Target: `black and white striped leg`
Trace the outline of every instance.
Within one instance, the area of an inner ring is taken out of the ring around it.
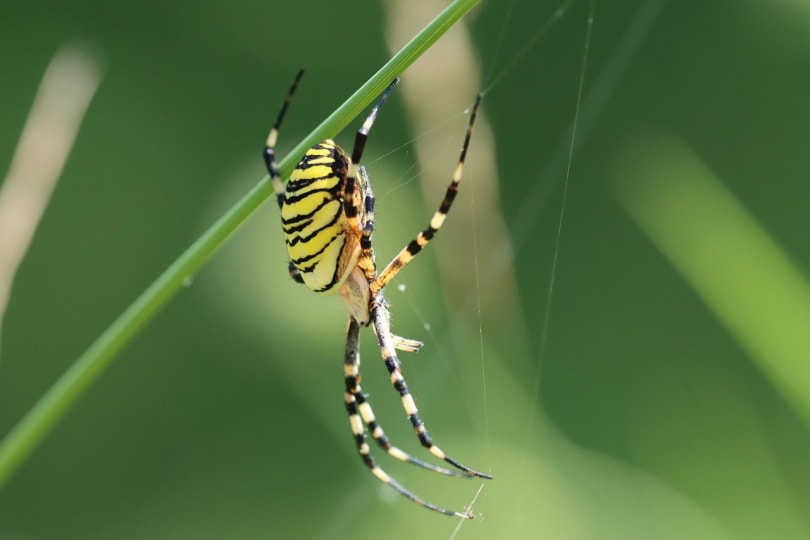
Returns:
[[[351,159],[353,165],[358,166],[360,163],[363,151],[371,128],[376,118],[377,113],[384,103],[391,91],[399,83],[399,78],[395,78],[383,92],[377,102],[356,134]]]
[[[344,188],[343,197],[344,212],[349,222],[350,230],[361,230],[361,253],[358,264],[368,281],[376,278],[376,268],[371,247],[371,234],[373,230],[373,213],[374,199],[367,173],[360,163],[369,132],[373,125],[379,110],[383,105],[394,86],[400,82],[398,78],[393,80],[383,92],[356,134],[350,162],[351,161]]]
[[[344,363],[344,376],[346,388],[344,399],[357,449],[364,463],[377,478],[417,504],[446,515],[473,518],[470,514],[446,509],[425,500],[406,489],[383,470],[372,457],[365,433],[366,427],[379,447],[395,458],[439,473],[451,476],[472,477],[467,473],[450,470],[417,459],[391,444],[378,422],[359,384],[360,377],[359,368],[360,361],[359,352],[359,325],[354,318],[349,317],[347,332],[347,339]]]
[[[275,155],[275,148],[277,141],[280,128],[298,85],[305,71],[302,67],[297,73],[280,108],[279,112],[268,136],[263,154],[266,166],[271,179],[279,207],[283,205],[284,189],[281,180]]]
[[[285,190],[282,184],[275,154],[275,149],[281,124],[285,116],[298,85],[305,71],[302,67],[296,75],[290,87],[269,134],[266,143],[263,154],[264,159],[267,170],[270,176],[276,198],[279,208],[283,206]],[[304,283],[302,276],[291,260],[288,265],[288,271],[292,279],[299,283]]]
[[[363,196],[363,209],[360,224],[362,233],[360,238],[361,254],[358,260],[358,265],[364,273],[367,280],[371,283],[376,279],[376,264],[372,241],[372,236],[374,228],[374,209],[375,201],[370,180],[364,166],[359,166],[358,173]],[[417,352],[423,344],[419,341],[393,335],[394,346],[398,350],[409,352]]]
[[[448,455],[432,441],[424,423],[419,416],[416,405],[401,371],[400,362],[396,353],[396,345],[390,327],[390,315],[387,304],[382,294],[378,293],[372,300],[371,311],[371,316],[383,360],[389,373],[391,382],[395,389],[399,392],[404,410],[422,446],[426,448],[436,457],[448,463],[470,476],[491,479],[492,475],[477,471],[461,463]]]
[[[374,212],[375,200],[368,174],[363,166],[359,166],[357,170],[360,192],[362,208],[359,220],[359,229],[361,233],[359,241],[361,250],[358,259],[358,266],[364,274],[366,281],[371,282],[376,276],[376,266],[375,257],[372,245],[372,236],[374,228]]]
[[[372,238],[374,227],[374,215],[375,199],[367,172],[363,166],[358,166],[358,174],[362,192],[363,206],[363,210],[360,224],[362,233],[360,240],[361,248],[365,250],[372,250]]]
[[[482,98],[482,94],[478,94],[470,113],[470,118],[458,161],[449,185],[440,206],[434,214],[427,227],[422,231],[405,247],[397,255],[382,271],[370,286],[372,295],[377,295],[397,274],[406,265],[429,243],[442,226],[456,196],[463,172],[464,165],[477,114]]]

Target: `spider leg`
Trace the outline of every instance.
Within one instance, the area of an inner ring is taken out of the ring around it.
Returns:
[[[399,83],[399,78],[395,78],[384,91],[364,122],[356,134],[355,141],[351,157],[351,161],[355,166],[359,165],[370,130],[376,118],[377,113],[384,103],[391,91]]]
[[[369,283],[376,277],[376,265],[374,252],[372,244],[372,236],[374,228],[374,216],[375,198],[372,190],[371,183],[366,170],[363,166],[357,166],[357,172],[362,193],[362,210],[359,221],[360,237],[359,241],[361,250],[358,259],[358,265]]]
[[[290,87],[267,139],[265,148],[263,153],[266,166],[271,179],[279,207],[283,205],[285,189],[282,184],[278,167],[275,155],[275,147],[277,140],[280,127],[299,83],[304,73],[304,68],[301,68],[296,75]]]
[[[380,292],[373,299],[371,309],[371,315],[379,346],[386,367],[389,373],[392,385],[399,392],[404,409],[422,446],[426,448],[436,457],[445,461],[470,476],[491,479],[492,475],[477,471],[455,460],[433,443],[424,423],[421,419],[414,401],[400,368],[400,362],[396,354],[395,340],[390,329],[390,314],[386,302]]]
[[[362,166],[358,166],[358,175],[363,194],[363,210],[360,220],[361,234],[360,241],[361,251],[358,260],[358,266],[363,272],[368,282],[372,283],[376,276],[376,264],[372,241],[372,236],[374,228],[374,206],[375,200],[369,178],[366,169]],[[397,350],[408,352],[416,352],[423,346],[423,342],[393,335],[394,345]]]
[[[347,330],[347,342],[346,355],[344,363],[344,375],[346,386],[346,394],[345,399],[353,429],[359,426],[359,432],[365,443],[365,436],[360,421],[368,427],[368,431],[379,447],[397,459],[450,476],[465,477],[472,477],[469,474],[448,469],[425,462],[408,454],[390,443],[382,428],[377,422],[371,406],[361,388],[359,384],[360,377],[359,368],[360,363],[359,350],[359,339],[358,335],[359,325],[356,320],[350,317]]]
[[[392,89],[398,84],[399,79],[395,78],[389,85],[382,94],[364,122],[356,134],[343,195],[344,207],[344,212],[351,230],[360,232],[360,242],[361,252],[358,264],[369,282],[376,277],[376,268],[371,242],[374,219],[374,198],[367,172],[360,164],[369,132],[373,125],[379,110],[385,102]]]
[[[267,139],[265,148],[263,154],[267,170],[270,176],[274,191],[279,207],[283,206],[285,190],[282,184],[278,167],[275,155],[275,146],[277,142],[279,130],[298,85],[304,73],[304,68],[301,68],[296,75],[290,87]],[[304,283],[302,275],[290,260],[288,267],[288,271],[292,279],[299,283]]]
[[[359,324],[353,317],[349,316],[347,331],[347,339],[344,363],[344,377],[346,386],[345,403],[358,451],[363,461],[375,477],[415,503],[442,514],[467,518],[473,518],[471,514],[446,509],[425,500],[406,489],[383,470],[372,457],[365,433],[365,425],[377,444],[390,455],[398,459],[445,475],[470,477],[470,474],[449,470],[423,461],[413,457],[391,444],[380,426],[376,421],[374,414],[359,384],[360,377],[359,370],[360,359],[359,354]]]
[[[439,207],[430,221],[428,227],[422,231],[404,248],[398,254],[383,270],[370,286],[372,297],[382,290],[396,275],[406,265],[428,244],[444,223],[447,214],[456,196],[463,172],[463,168],[477,113],[483,95],[479,93],[472,108],[466,133],[459,158],[451,182]]]

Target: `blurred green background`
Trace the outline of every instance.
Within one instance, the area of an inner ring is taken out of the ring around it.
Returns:
[[[502,68],[512,65],[487,93],[484,111],[493,129],[503,215],[514,243],[513,256],[477,253],[470,232],[475,224],[451,224],[398,280],[407,290],[389,290],[396,332],[426,342],[420,355],[405,358],[405,373],[433,436],[451,455],[494,474],[473,506],[478,519],[463,524],[456,538],[654,539],[667,538],[810,538],[810,421],[736,332],[731,331],[642,231],[616,187],[629,177],[678,176],[679,160],[649,144],[653,132],[681,141],[728,190],[806,278],[810,262],[808,231],[810,152],[810,7],[804,2],[598,1],[586,77],[580,146],[574,158],[546,340],[542,339],[571,122],[576,101],[588,6],[581,0],[522,57],[517,53],[550,18],[559,3],[484,1],[467,20],[487,86]],[[45,66],[62,43],[85,42],[103,58],[105,73],[53,198],[18,274],[3,328],[0,356],[0,435],[5,434],[72,362],[168,264],[264,174],[260,150],[289,80],[302,63],[309,69],[283,130],[279,148],[282,155],[386,61],[385,5],[371,2],[124,2],[11,0],[0,5],[0,168],[7,168]],[[342,403],[343,312],[337,300],[317,297],[288,280],[276,207],[267,203],[123,353],[0,492],[0,538],[448,538],[457,522],[417,508],[372,479],[355,454]],[[407,109],[395,92],[375,127],[366,155],[378,199],[378,261],[388,258],[432,213],[404,171],[413,165]],[[517,277],[521,302],[506,313],[487,306],[497,287],[474,291],[456,305],[445,302],[433,252],[453,244],[472,260],[497,264]],[[388,434],[404,448],[420,454],[366,330],[364,337],[364,385]],[[461,509],[472,500],[480,483],[436,477],[381,457],[381,463],[408,487],[434,502]],[[436,128],[449,144],[430,157],[452,170],[470,96],[459,96],[456,119],[436,118]],[[753,313],[778,328],[799,326],[778,307]],[[781,377],[801,381],[804,350],[790,350],[799,363],[782,367]],[[732,277],[743,269],[731,264],[713,268]],[[588,99],[600,87],[607,101]],[[475,181],[475,154],[467,174]]]

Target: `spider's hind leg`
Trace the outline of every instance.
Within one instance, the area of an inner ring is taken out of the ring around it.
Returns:
[[[370,404],[360,386],[359,324],[353,317],[349,316],[344,364],[344,375],[346,390],[344,397],[352,432],[360,457],[373,475],[402,495],[419,505],[446,515],[468,518],[474,517],[468,512],[457,512],[434,504],[421,498],[405,488],[383,470],[373,458],[366,436],[366,428],[379,447],[392,457],[444,475],[460,477],[470,477],[467,473],[447,469],[418,459],[392,445],[377,421]]]
[[[436,457],[443,460],[469,476],[491,479],[492,475],[480,472],[461,463],[445,453],[438,445],[434,444],[423,421],[420,417],[414,399],[402,374],[399,360],[396,354],[396,340],[390,330],[390,315],[386,302],[381,293],[377,293],[372,299],[371,310],[371,316],[383,360],[390,376],[392,385],[399,392],[403,407],[412,425],[421,445]]]

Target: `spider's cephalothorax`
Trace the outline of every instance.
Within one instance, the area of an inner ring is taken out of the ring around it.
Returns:
[[[348,313],[347,341],[344,357],[345,404],[358,451],[363,461],[376,477],[416,503],[443,514],[472,518],[471,511],[460,512],[449,510],[424,500],[402,486],[375,463],[367,441],[367,432],[381,449],[397,459],[449,476],[493,478],[456,461],[434,444],[420,416],[401,369],[396,350],[414,352],[421,346],[420,342],[399,337],[391,333],[389,308],[383,296],[383,289],[399,271],[415,257],[441,227],[456,195],[481,96],[478,96],[472,109],[461,153],[445,196],[430,223],[378,274],[371,240],[374,226],[374,198],[367,172],[359,165],[367,137],[378,112],[397,80],[389,85],[357,133],[351,158],[332,140],[324,140],[309,149],[293,171],[285,189],[282,184],[275,158],[275,147],[279,128],[302,74],[302,69],[295,78],[267,140],[264,155],[278,201],[289,259],[289,270],[293,279],[322,294],[340,293]],[[392,384],[399,394],[405,411],[419,441],[434,456],[453,466],[456,470],[447,469],[418,459],[392,445],[379,424],[360,386],[359,327],[373,325],[382,357]]]

